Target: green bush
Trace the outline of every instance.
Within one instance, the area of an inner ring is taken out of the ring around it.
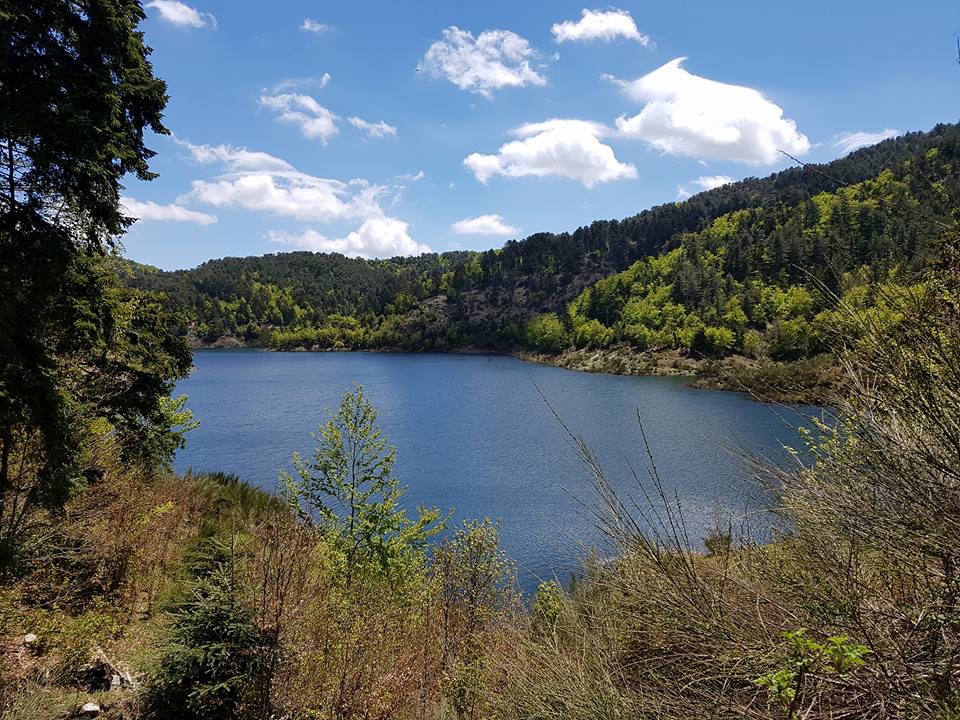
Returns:
[[[562,322],[556,313],[547,313],[539,316],[530,322],[527,327],[527,340],[529,345],[542,352],[555,353],[564,349],[570,345],[570,337]]]
[[[608,346],[613,339],[614,334],[613,330],[605,326],[597,320],[593,319],[578,325],[574,332],[574,343],[579,348],[591,347],[596,348],[602,348]]]
[[[232,561],[226,560],[198,580],[190,596],[175,612],[172,634],[158,665],[146,681],[144,695],[147,716],[156,720],[227,720],[257,717],[258,693],[261,683],[263,644],[256,624],[238,586]]]
[[[815,331],[810,322],[802,318],[786,319],[775,322],[769,334],[769,348],[770,356],[776,360],[797,360],[813,353],[818,345]]]

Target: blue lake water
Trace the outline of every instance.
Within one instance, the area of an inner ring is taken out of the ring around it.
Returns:
[[[782,456],[781,444],[797,444],[796,413],[759,404],[738,393],[687,389],[679,379],[588,374],[526,363],[509,357],[469,355],[355,353],[276,353],[253,351],[201,351],[194,354],[195,371],[178,385],[200,425],[176,457],[176,469],[225,470],[268,490],[275,489],[280,468],[289,468],[293,451],[311,452],[311,434],[337,405],[341,394],[359,382],[379,411],[384,434],[397,449],[396,475],[408,486],[407,503],[411,509],[420,504],[455,510],[455,519],[488,517],[500,522],[502,544],[516,562],[522,586],[530,590],[539,579],[565,578],[578,567],[586,550],[601,541],[593,516],[583,507],[595,501],[590,478],[540,391],[573,432],[583,435],[617,486],[627,493],[638,495],[629,464],[645,475],[646,457],[636,420],[638,408],[663,484],[683,504],[691,536],[698,541],[723,507],[739,516],[763,503],[754,487],[745,480],[733,445]]]

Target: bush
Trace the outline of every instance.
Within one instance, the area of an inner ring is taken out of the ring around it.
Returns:
[[[258,717],[259,691],[263,684],[263,645],[259,631],[236,580],[234,562],[229,558],[217,562],[214,569],[198,579],[190,596],[175,612],[172,634],[158,665],[147,680],[144,699],[148,717],[158,720],[227,720]]]
[[[582,323],[575,328],[574,335],[574,342],[577,347],[582,348],[586,347],[601,348],[608,346],[613,339],[614,333],[612,329],[608,328],[595,319],[591,319]]]
[[[569,334],[556,313],[549,313],[538,316],[527,325],[527,341],[530,346],[542,352],[553,353],[559,352],[570,345],[570,339]]]
[[[796,319],[780,320],[774,323],[769,334],[769,350],[771,358],[778,360],[797,360],[811,354],[817,347],[816,337],[813,326],[807,320],[800,318]]]

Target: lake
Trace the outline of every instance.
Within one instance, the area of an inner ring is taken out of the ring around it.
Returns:
[[[743,479],[733,445],[782,456],[781,443],[797,444],[795,412],[758,403],[739,393],[687,389],[679,378],[618,376],[584,373],[532,364],[508,357],[475,355],[356,353],[281,353],[242,350],[195,352],[193,373],[176,387],[202,426],[188,435],[188,446],[176,455],[176,469],[225,470],[270,491],[275,488],[280,468],[289,468],[293,451],[311,452],[311,434],[337,405],[341,394],[359,382],[379,411],[384,434],[397,449],[396,475],[408,486],[407,506],[422,504],[455,510],[455,519],[488,517],[500,522],[502,544],[516,562],[522,587],[529,590],[541,579],[567,579],[587,550],[601,539],[585,506],[595,500],[590,478],[542,394],[573,432],[582,434],[620,489],[638,495],[629,463],[643,475],[647,460],[636,420],[638,408],[663,484],[683,505],[693,539],[701,539],[721,508],[742,515],[747,507],[756,507],[756,490]]]

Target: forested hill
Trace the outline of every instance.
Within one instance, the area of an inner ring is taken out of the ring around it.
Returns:
[[[640,347],[672,347],[703,352],[772,352],[787,357],[817,352],[815,317],[827,309],[815,290],[824,286],[837,294],[871,287],[897,269],[900,283],[927,261],[929,241],[956,202],[960,169],[960,126],[941,124],[928,133],[913,133],[866,148],[824,165],[792,168],[761,179],[752,178],[653,208],[621,221],[599,221],[568,234],[539,233],[496,250],[371,261],[303,252],[211,261],[193,270],[166,272],[130,263],[129,283],[140,288],[164,291],[181,318],[180,332],[202,345],[227,338],[242,343],[294,347],[392,348],[442,350],[472,347],[503,350],[531,348],[547,351],[622,343]],[[784,343],[779,335],[801,335]]]

